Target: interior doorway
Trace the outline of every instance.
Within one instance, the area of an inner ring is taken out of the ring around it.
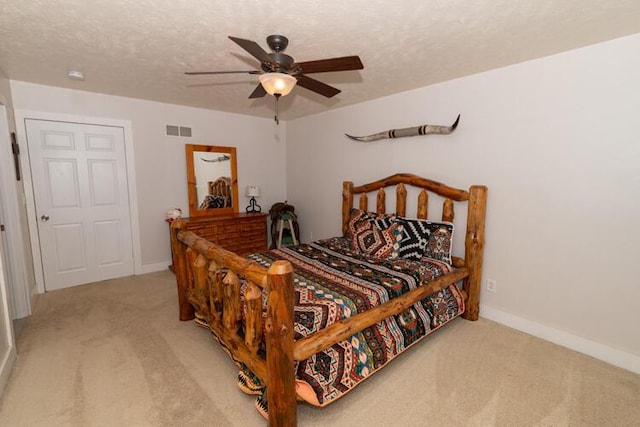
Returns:
[[[121,127],[105,126],[34,119],[27,119],[25,123],[28,146],[45,289],[47,291],[134,274],[133,257],[127,179],[124,131]]]
[[[70,115],[16,110],[17,123],[24,125],[24,134],[20,141],[28,155],[22,157],[27,212],[38,292],[142,273],[131,123],[121,120],[81,117]]]

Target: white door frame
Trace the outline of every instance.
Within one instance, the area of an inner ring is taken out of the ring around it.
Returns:
[[[2,321],[0,321],[0,325],[4,325],[4,330],[0,330],[0,341],[4,341],[0,345],[0,350],[4,350],[4,354],[0,352],[0,397],[2,394],[11,374],[11,370],[16,360],[16,341],[13,332],[13,316],[11,316],[11,308],[9,305],[8,284],[3,261],[3,253],[4,249],[2,243],[2,235],[0,232],[0,316],[2,316]]]
[[[5,325],[0,332],[0,396],[2,396],[5,387],[7,383],[16,359],[16,349],[13,325],[12,309],[9,297],[7,268],[9,263],[4,252],[4,239],[0,231],[0,318],[1,316],[0,326]],[[7,189],[12,187],[13,191],[12,193],[15,197],[15,175],[11,176],[3,171],[0,181],[2,188],[2,200],[0,204],[4,211],[5,216],[4,220],[6,225],[10,219],[12,223],[8,225],[13,228],[16,217],[12,214],[10,215],[8,211],[14,212],[16,205],[6,206],[8,200]],[[0,99],[0,142],[5,138],[9,138],[8,116],[6,107],[3,99]],[[14,173],[13,167],[9,168],[7,158],[1,164],[3,170],[7,169]],[[8,150],[4,149],[2,153],[3,159],[6,155]],[[18,258],[23,261],[24,255]],[[12,261],[17,261],[14,256]],[[30,307],[25,307],[28,312]],[[14,230],[19,230],[19,222],[18,227]],[[16,235],[15,231],[12,236]]]
[[[10,290],[9,294],[12,313],[15,318],[22,318],[31,314],[31,294],[33,283],[29,280],[30,276],[27,265],[28,259],[26,259],[28,251],[22,232],[25,230],[20,205],[22,197],[18,191],[19,185],[16,181],[15,171],[10,146],[10,130],[8,124],[8,111],[0,98],[0,139],[7,139],[5,147],[3,142],[0,164],[0,181],[2,188],[0,194],[4,216],[3,220],[6,227],[5,238],[8,246],[13,249],[11,253],[5,253],[5,270]]]
[[[140,231],[138,217],[138,208],[136,187],[134,153],[133,147],[132,126],[130,121],[107,118],[103,118],[17,109],[15,111],[16,125],[20,130],[18,134],[18,140],[21,146],[21,162],[25,191],[25,195],[32,254],[33,254],[36,283],[38,293],[45,293],[44,277],[37,224],[37,218],[30,162],[28,156],[25,119],[47,120],[83,124],[121,127],[124,131],[127,180],[128,185],[133,252],[134,274],[138,275],[143,273],[141,257]]]
[[[0,396],[2,396],[5,387],[7,383],[16,359],[16,347],[13,326],[13,319],[11,313],[11,308],[9,303],[7,277],[5,273],[6,259],[3,252],[3,240],[0,232],[0,316],[2,316],[2,322],[5,326],[4,330],[0,330],[0,341],[4,341],[0,346],[0,350],[4,349],[4,354],[0,353]]]

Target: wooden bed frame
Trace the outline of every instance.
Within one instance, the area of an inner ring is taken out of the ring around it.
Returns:
[[[171,228],[171,242],[176,261],[174,265],[178,289],[180,320],[189,320],[197,317],[207,322],[212,333],[228,351],[235,361],[244,363],[267,387],[269,426],[296,426],[296,401],[294,361],[302,360],[368,327],[402,311],[430,294],[462,280],[466,309],[462,317],[468,320],[478,320],[480,285],[482,269],[487,188],[476,184],[466,191],[411,174],[398,174],[367,184],[355,187],[351,181],[343,183],[342,224],[343,233],[347,228],[355,194],[360,194],[359,209],[368,210],[367,192],[377,191],[376,212],[385,213],[385,187],[396,186],[396,214],[405,217],[407,184],[421,189],[418,199],[417,218],[427,219],[429,191],[443,197],[442,221],[454,221],[454,202],[467,202],[467,217],[464,258],[452,257],[455,270],[384,304],[341,321],[302,339],[294,341],[294,311],[293,266],[287,261],[275,261],[268,270],[254,262],[225,250],[183,229],[185,225],[182,220],[173,221]],[[244,296],[246,303],[246,320],[244,336],[239,335],[241,313],[240,276],[248,282]],[[262,291],[268,293],[265,325],[266,359],[257,354],[263,338]]]

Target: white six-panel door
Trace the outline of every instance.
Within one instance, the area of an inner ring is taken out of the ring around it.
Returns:
[[[134,274],[133,255],[123,127],[80,124],[45,120],[26,119],[26,126],[45,287],[46,291],[92,282]]]

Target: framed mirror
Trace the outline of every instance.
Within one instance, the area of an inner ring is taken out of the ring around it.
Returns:
[[[189,213],[191,217],[229,214],[238,212],[239,203],[237,177],[237,159],[235,147],[229,147],[186,144],[187,177],[189,206]]]

